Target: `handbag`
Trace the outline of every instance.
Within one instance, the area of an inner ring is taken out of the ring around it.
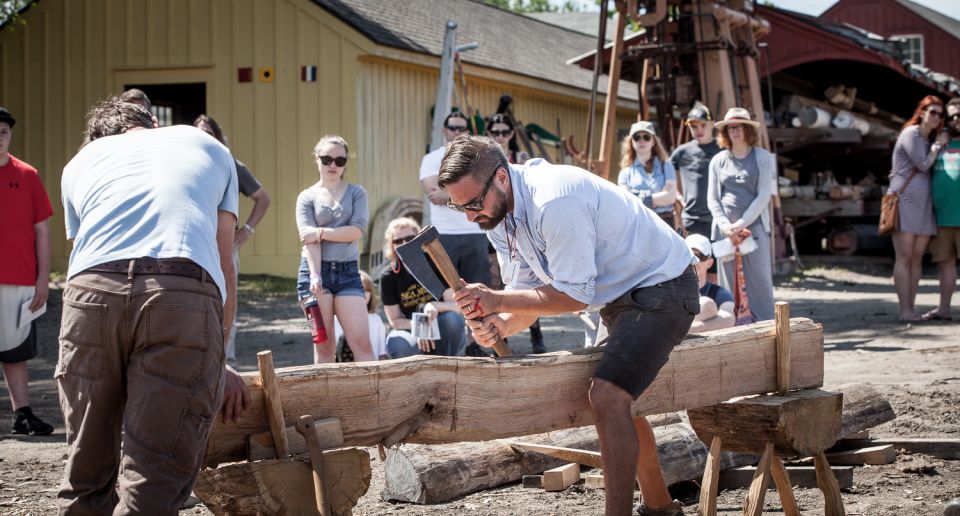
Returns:
[[[912,179],[920,172],[916,168],[898,192],[889,192],[883,195],[881,203],[881,211],[878,226],[878,234],[882,236],[888,235],[894,232],[899,226],[899,196],[901,192],[905,191]]]

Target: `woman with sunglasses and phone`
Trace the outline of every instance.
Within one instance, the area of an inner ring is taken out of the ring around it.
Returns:
[[[647,207],[653,209],[670,227],[675,228],[674,219],[674,204],[677,199],[677,186],[675,169],[655,132],[653,123],[640,120],[632,125],[628,135],[622,142],[621,159],[621,170],[618,176],[618,184],[640,198]]]
[[[312,296],[316,297],[324,328],[328,328],[326,341],[314,343],[314,363],[333,362],[335,358],[334,319],[335,314],[357,361],[375,360],[371,347],[365,297],[358,267],[359,252],[358,242],[367,226],[368,214],[367,194],[363,187],[349,183],[343,179],[348,158],[348,145],[341,136],[327,135],[319,140],[313,151],[320,177],[318,182],[300,193],[296,206],[296,218],[303,251],[298,274],[298,295],[302,304]]]
[[[525,152],[520,150],[516,140],[515,124],[509,115],[502,113],[491,115],[487,122],[487,135],[491,137],[501,148],[508,159],[509,163],[514,164],[522,163],[529,159],[529,155]]]
[[[941,133],[944,116],[944,105],[941,99],[933,95],[922,98],[913,115],[904,125],[894,147],[892,158],[892,169],[888,192],[899,192],[899,220],[892,237],[895,252],[894,281],[899,303],[899,318],[901,322],[919,321],[923,318],[914,306],[922,267],[922,259],[931,237],[938,233],[933,211],[930,170],[948,137]]]
[[[381,298],[391,330],[387,337],[386,351],[391,358],[401,358],[418,354],[426,354],[446,356],[463,356],[466,347],[467,337],[464,318],[453,299],[453,290],[449,288],[444,291],[442,301],[435,301],[429,293],[406,269],[397,257],[396,248],[413,239],[421,229],[418,223],[411,218],[404,217],[391,220],[384,234],[383,257],[391,264],[380,277]],[[412,328],[413,312],[425,313],[431,323],[436,319],[439,327],[439,339],[433,340],[414,338]]]

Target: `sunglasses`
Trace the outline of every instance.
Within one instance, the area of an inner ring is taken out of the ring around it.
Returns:
[[[334,158],[330,156],[326,155],[317,156],[323,165],[328,166],[332,163],[339,167],[344,167],[348,160],[348,157],[338,157]]]
[[[483,202],[489,190],[497,171],[501,166],[499,163],[487,181],[481,194],[478,198],[465,204],[461,205],[455,204],[451,201],[447,201],[447,206],[453,210],[462,213],[468,210],[477,212],[484,210]]]
[[[467,132],[469,127],[465,125],[461,126],[452,126],[449,125],[445,126],[447,130],[449,130],[453,132],[460,133]]]
[[[960,113],[952,115],[951,115],[947,117],[947,120],[951,122],[955,122],[959,120],[960,120]]]
[[[496,137],[505,137],[510,136],[513,132],[513,130],[509,129],[505,130],[500,130],[502,131],[494,130],[489,130],[488,132],[491,136]]]
[[[393,245],[398,246],[404,244],[413,240],[416,238],[416,235],[410,235],[406,236],[392,239],[392,241]]]
[[[929,109],[928,114],[937,116],[938,117],[943,117],[943,113],[940,111],[930,110]]]
[[[653,136],[651,134],[643,132],[634,133],[631,138],[634,142],[638,142],[642,139],[643,141],[648,142],[653,140]]]

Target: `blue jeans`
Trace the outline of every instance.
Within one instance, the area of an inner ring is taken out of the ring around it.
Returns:
[[[328,261],[322,261],[320,271],[322,286],[322,294],[331,294],[335,296],[355,296],[364,297],[364,292],[360,278],[358,266],[355,261],[338,262]],[[297,284],[298,300],[313,295],[310,291],[309,267],[305,257],[301,257]]]
[[[391,358],[401,358],[421,354],[444,356],[464,356],[466,341],[465,319],[459,312],[449,311],[439,313],[437,320],[439,326],[441,338],[435,342],[435,350],[426,353],[422,352],[417,345],[417,341],[408,330],[392,330],[387,339],[387,352]]]

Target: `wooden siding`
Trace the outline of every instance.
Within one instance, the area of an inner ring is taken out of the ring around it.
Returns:
[[[346,179],[364,185],[369,192],[371,217],[383,203],[397,196],[419,196],[418,169],[429,136],[429,108],[433,106],[439,57],[419,56],[417,61],[434,63],[432,67],[376,56],[384,51],[309,0],[44,0],[25,13],[26,26],[0,33],[0,102],[18,117],[11,152],[39,169],[55,211],[51,224],[53,267],[64,271],[71,246],[65,241],[59,182],[61,169],[75,153],[82,139],[84,114],[94,102],[133,83],[154,84],[186,82],[206,82],[206,111],[221,123],[233,153],[250,167],[274,201],[251,242],[242,249],[242,270],[248,273],[295,274],[298,246],[293,216],[297,193],[318,179],[311,151],[321,134],[341,133],[352,146]],[[510,83],[508,74],[467,66],[471,103],[489,115],[501,94],[512,94],[517,117],[527,122],[537,122],[553,133],[559,117],[565,134],[576,133],[581,141],[586,122],[586,94],[578,90],[568,95]],[[304,65],[317,65],[317,82],[301,82],[299,69]],[[257,68],[273,66],[276,79],[270,83],[256,81]],[[253,67],[256,78],[250,84],[237,82],[238,67]],[[627,128],[636,114],[622,108],[617,127]],[[249,213],[251,201],[241,199],[241,219]]]

